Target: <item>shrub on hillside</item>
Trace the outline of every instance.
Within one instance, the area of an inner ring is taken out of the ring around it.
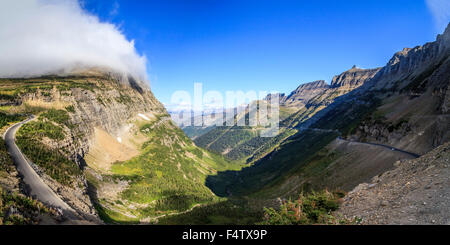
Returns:
[[[307,195],[301,194],[296,201],[291,201],[291,200],[283,202],[279,210],[276,210],[272,208],[265,208],[264,221],[260,224],[267,225],[299,225],[322,224],[333,224],[352,223],[346,220],[340,220],[333,215],[333,212],[339,208],[339,199],[343,197],[343,193],[332,193],[326,190],[319,192],[313,192]]]
[[[25,116],[19,115],[10,115],[0,112],[0,128],[2,128],[9,124],[9,123],[16,122],[20,121],[25,119]]]
[[[0,186],[0,225],[24,225],[37,224],[39,221],[39,215],[46,213],[50,213],[52,211],[47,208],[40,202],[31,198],[24,196],[20,194],[14,193],[4,190]]]
[[[44,113],[40,116],[49,120],[57,123],[61,125],[65,125],[70,128],[74,127],[73,126],[70,122],[70,117],[67,110],[61,110],[51,109]]]
[[[40,167],[51,177],[60,183],[64,185],[69,186],[73,184],[73,178],[78,177],[82,175],[81,171],[76,163],[72,161],[67,159],[64,155],[60,153],[58,149],[51,149],[42,144],[38,141],[32,137],[21,134],[17,136],[17,144],[21,150],[32,162]]]

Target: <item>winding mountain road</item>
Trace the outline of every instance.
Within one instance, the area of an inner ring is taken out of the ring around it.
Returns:
[[[420,156],[420,155],[410,152],[406,151],[390,146],[381,144],[373,143],[359,142],[355,141],[351,141],[345,140],[340,137],[338,137],[338,140],[354,143],[363,144],[368,145],[377,146],[389,149],[389,150],[406,154],[411,156],[415,158],[419,158]]]
[[[22,122],[16,124],[10,127],[5,133],[3,138],[4,138],[8,151],[17,167],[18,172],[23,176],[23,181],[25,184],[29,195],[50,206],[61,209],[65,213],[72,213],[75,211],[63,201],[61,199],[48,185],[46,185],[40,177],[34,170],[31,166],[28,159],[25,157],[18,147],[15,142],[15,135],[18,130],[21,126],[35,119],[33,115],[30,118]]]
[[[421,156],[420,155],[410,152],[406,151],[387,145],[375,143],[362,142],[356,141],[352,141],[346,140],[341,137],[341,133],[338,130],[328,129],[311,128],[305,127],[299,127],[300,130],[310,130],[320,132],[335,132],[339,134],[339,135],[337,138],[338,140],[347,142],[356,143],[364,145],[368,145],[381,147],[386,148],[392,151],[403,153],[411,156],[415,158],[419,158]]]
[[[346,140],[340,137],[339,137],[336,139],[347,142],[360,144],[365,145],[371,145],[385,148],[389,150],[402,153],[408,155],[412,156],[414,158],[418,158],[421,156],[417,154],[407,151],[402,150],[391,146],[381,144],[373,143],[362,142],[356,141]]]

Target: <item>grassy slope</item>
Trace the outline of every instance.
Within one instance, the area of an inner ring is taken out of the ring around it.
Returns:
[[[192,139],[194,139],[203,135],[207,133],[215,128],[215,126],[205,127],[185,126],[187,127],[183,127],[182,129],[187,136]]]
[[[112,182],[124,181],[128,183],[126,189],[122,191],[116,199],[99,200],[109,222],[136,222],[143,219],[151,220],[156,217],[173,213],[183,212],[197,205],[214,203],[221,200],[204,185],[207,175],[228,169],[240,169],[242,165],[228,162],[222,157],[196,147],[190,139],[185,136],[183,132],[170,121],[164,121],[164,114],[151,122],[139,125],[141,132],[145,133],[149,140],[142,145],[141,154],[134,158],[124,162],[118,162],[113,165],[111,170],[112,174],[103,176],[103,181],[108,180]],[[97,188],[101,187],[101,183],[97,183]],[[132,210],[130,206],[138,207]]]
[[[319,161],[313,166],[308,165],[312,157],[331,141],[337,137],[337,134],[331,133],[325,133],[307,132],[304,134],[298,134],[289,138],[288,142],[280,145],[275,151],[253,165],[245,168],[240,171],[230,171],[220,172],[207,178],[207,184],[218,196],[227,196],[227,201],[221,202],[204,207],[200,207],[189,213],[165,218],[161,220],[161,224],[175,224],[179,223],[198,224],[254,224],[263,221],[263,211],[262,207],[274,205],[272,201],[265,201],[280,196],[284,196],[279,187],[285,182],[287,177],[301,170],[297,169],[308,166],[312,168],[311,172],[319,171],[329,163],[328,161]],[[290,193],[292,197],[296,198],[301,190],[297,188],[298,192]],[[297,149],[305,149],[301,152]]]
[[[45,137],[57,142],[63,140],[66,136],[62,126],[68,123],[68,115],[66,111],[52,109],[40,115],[37,120],[33,121],[22,126],[17,135],[17,143],[22,152],[35,164],[42,168],[50,177],[62,184],[69,186],[75,184],[74,179],[82,175],[81,171],[76,163],[67,159],[67,158],[63,153],[65,149],[52,149],[40,143]]]
[[[226,196],[230,194],[239,196],[248,195],[255,197],[263,197],[268,198],[267,193],[255,193],[262,189],[278,183],[284,179],[294,168],[307,163],[310,156],[317,152],[331,141],[336,138],[337,134],[328,133],[304,132],[291,137],[274,151],[262,159],[258,161],[252,166],[245,168],[239,172],[230,171],[218,173],[218,175],[209,177],[207,182],[214,192],[220,195]],[[278,193],[273,193],[273,195],[278,196]],[[234,184],[239,182],[239,185]]]
[[[187,213],[164,217],[159,220],[158,224],[167,225],[175,225],[179,224],[192,225],[252,225],[262,221],[263,215],[263,211],[259,208],[255,208],[253,203],[242,199],[237,199],[230,198],[207,205],[198,207]]]

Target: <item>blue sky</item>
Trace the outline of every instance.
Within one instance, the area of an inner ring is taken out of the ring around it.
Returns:
[[[111,22],[119,26],[128,39],[134,39],[138,52],[146,55],[148,62],[148,71],[152,89],[157,98],[166,104],[170,104],[171,94],[177,90],[193,91],[194,81],[203,83],[203,90],[217,90],[224,93],[228,90],[237,90],[276,91],[289,93],[302,83],[323,79],[329,82],[332,77],[356,65],[365,68],[384,66],[394,53],[406,47],[413,47],[435,40],[437,34],[443,31],[443,23],[437,23],[425,0],[401,0],[299,1],[229,0],[225,1],[213,0],[166,0],[162,1],[122,0],[83,0],[84,8],[96,15],[103,21]]]

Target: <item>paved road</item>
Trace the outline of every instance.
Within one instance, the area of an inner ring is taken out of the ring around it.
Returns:
[[[339,134],[339,135],[337,139],[343,141],[356,143],[368,145],[377,146],[383,147],[388,149],[392,151],[403,153],[411,156],[415,158],[419,158],[421,156],[420,155],[410,152],[399,149],[391,146],[375,143],[371,143],[355,141],[350,141],[346,140],[341,137],[341,133],[337,130],[326,129],[310,128],[304,127],[300,127],[300,130],[311,130],[321,132],[335,132]]]
[[[420,155],[413,153],[409,152],[396,148],[395,148],[391,146],[381,144],[373,143],[360,142],[356,141],[351,141],[345,140],[340,137],[338,137],[338,141],[339,140],[347,142],[362,144],[368,145],[377,146],[381,147],[386,148],[392,151],[397,152],[403,153],[411,156],[415,158],[419,158],[420,156]]]
[[[4,137],[8,151],[17,167],[17,169],[23,177],[23,181],[27,187],[29,192],[28,194],[44,203],[53,207],[61,209],[65,213],[70,212],[70,213],[74,212],[72,208],[59,198],[43,181],[40,177],[34,170],[31,166],[26,158],[17,146],[15,142],[15,135],[18,129],[23,125],[34,119],[34,117],[30,117],[30,118],[22,122],[16,124],[11,127],[5,132]]]

